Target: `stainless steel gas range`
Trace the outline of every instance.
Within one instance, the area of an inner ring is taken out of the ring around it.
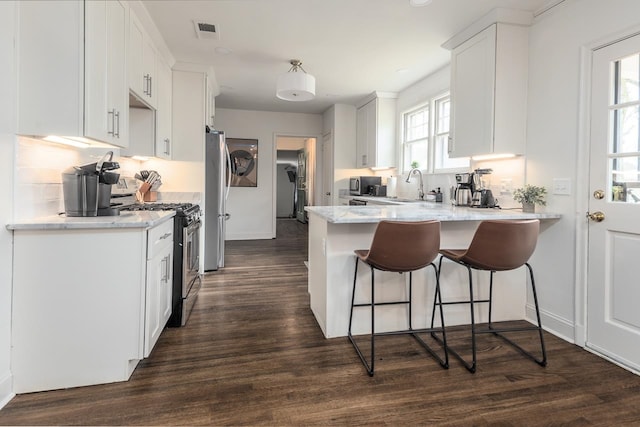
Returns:
[[[200,217],[201,213],[199,205],[188,203],[146,203],[142,204],[135,204],[122,207],[121,210],[133,211],[138,210],[173,210],[177,213],[174,219],[174,244],[172,313],[167,326],[178,327],[185,325],[195,303],[198,292],[201,287],[201,277],[199,272],[200,256],[199,252],[200,246],[201,221]]]

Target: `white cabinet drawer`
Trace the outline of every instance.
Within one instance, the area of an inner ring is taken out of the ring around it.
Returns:
[[[173,242],[173,226],[174,222],[173,219],[161,224],[153,228],[148,231],[147,248],[147,259],[150,260],[168,246],[171,246]]]

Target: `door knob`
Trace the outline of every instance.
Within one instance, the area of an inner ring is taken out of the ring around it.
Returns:
[[[594,191],[593,195],[595,199],[600,200],[604,198],[605,196],[605,194],[603,190],[597,190],[595,191]]]
[[[325,194],[326,196],[330,196],[332,194],[330,192],[326,192]]]
[[[597,222],[601,222],[605,219],[605,215],[603,212],[597,211],[593,213],[591,213],[587,212],[586,216],[591,220]]]

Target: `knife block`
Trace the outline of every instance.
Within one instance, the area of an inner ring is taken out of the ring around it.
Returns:
[[[156,202],[157,200],[157,192],[155,191],[149,191],[143,194],[143,201],[146,202]]]

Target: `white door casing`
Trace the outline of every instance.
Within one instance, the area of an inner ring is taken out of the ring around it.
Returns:
[[[587,282],[587,326],[586,346],[591,349],[631,369],[640,370],[640,288],[635,266],[640,249],[640,154],[640,42],[640,36],[634,36],[594,51],[592,68],[589,185],[589,212],[593,217],[589,222]],[[604,216],[600,223],[596,221],[596,212],[601,212]]]
[[[333,180],[334,176],[333,171],[333,136],[331,132],[323,136],[322,145],[322,154],[323,158],[322,160],[323,170],[322,201],[324,206],[330,206],[334,204],[332,202],[333,198]]]

